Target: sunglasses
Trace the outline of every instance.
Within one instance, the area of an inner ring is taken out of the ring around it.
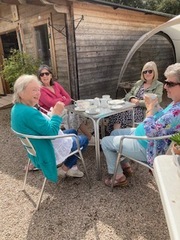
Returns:
[[[48,72],[43,72],[45,73],[40,73],[40,76],[43,77],[44,75],[49,76],[51,74]]]
[[[169,88],[179,85],[180,85],[180,83],[177,83],[169,81],[165,81],[164,85],[168,87]]]
[[[152,74],[153,70],[146,70],[142,72],[144,73],[142,74],[148,74],[146,73]]]

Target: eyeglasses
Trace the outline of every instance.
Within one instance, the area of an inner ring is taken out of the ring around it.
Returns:
[[[49,76],[51,74],[48,72],[43,72],[45,73],[40,73],[40,76],[43,77],[44,75]]]
[[[152,74],[153,70],[146,70],[142,72],[144,73],[142,74],[148,74],[146,73]]]
[[[177,83],[169,81],[165,81],[164,85],[168,87],[169,88],[179,85],[180,85],[180,83]]]

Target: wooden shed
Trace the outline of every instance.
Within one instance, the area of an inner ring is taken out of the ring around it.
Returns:
[[[126,57],[131,48],[140,37],[142,35],[172,18],[172,15],[127,7],[102,1],[93,0],[0,0],[0,63],[7,57],[11,48],[16,48],[42,59],[44,63],[51,65],[55,76],[57,76],[58,80],[66,89],[74,99],[82,99],[95,97],[99,97],[103,94],[109,94],[114,98],[116,94],[116,89],[120,71]],[[173,44],[170,38],[165,34],[160,32],[147,41],[134,55],[129,64],[126,72],[123,77],[123,81],[128,82],[132,82],[139,79],[141,69],[145,62],[151,60],[156,61],[159,69],[160,81],[166,67],[171,63],[176,61]],[[0,87],[0,93],[7,90],[3,80]]]

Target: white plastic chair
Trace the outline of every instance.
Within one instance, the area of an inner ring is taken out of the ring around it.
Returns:
[[[59,138],[66,138],[73,137],[76,139],[77,149],[77,150],[70,153],[67,157],[69,157],[75,154],[81,161],[83,165],[85,173],[89,185],[89,189],[91,187],[90,180],[88,175],[87,170],[83,156],[81,151],[82,149],[80,146],[78,136],[74,134],[69,134],[50,136],[42,136],[28,135],[17,132],[16,131],[12,129],[12,130],[17,136],[21,141],[27,152],[28,153],[33,156],[36,156],[36,151],[33,146],[29,139],[44,139],[53,140]],[[46,177],[45,177],[41,188],[39,198],[36,206],[36,210],[40,209],[39,208],[42,197],[47,179]],[[26,169],[24,180],[23,189],[22,189],[24,192],[27,180],[27,176],[29,171],[29,166],[31,162],[29,158],[28,161],[28,163]],[[58,164],[57,168],[59,166]]]
[[[112,179],[111,189],[113,192],[113,188],[115,179],[117,172],[118,165],[119,165],[121,160],[121,156],[126,157],[125,155],[122,155],[123,145],[123,140],[126,139],[133,139],[146,140],[151,141],[149,140],[154,140],[171,139],[169,138],[173,135],[168,135],[156,137],[139,136],[127,135],[123,135],[125,136],[122,136],[120,140],[120,144],[118,153],[117,157],[116,162],[114,173]],[[138,163],[141,165],[145,166],[146,167],[152,171],[153,174],[153,168],[146,163],[141,161],[139,161],[133,158],[129,158],[129,157],[127,158]],[[169,151],[170,145],[166,153],[166,154],[170,152]],[[156,142],[155,140],[154,148],[156,149]]]

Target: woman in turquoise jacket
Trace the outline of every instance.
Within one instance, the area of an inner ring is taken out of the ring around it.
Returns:
[[[158,79],[158,72],[156,63],[152,61],[150,61],[145,64],[142,69],[141,74],[141,79],[136,82],[134,86],[130,91],[130,92],[126,94],[125,99],[125,100],[133,103],[137,106],[134,109],[134,121],[139,123],[143,121],[146,109],[144,98],[144,94],[147,93],[153,93],[157,95],[158,100],[159,104],[162,100],[163,88],[163,83],[161,83]],[[124,128],[132,124],[132,111],[127,111],[111,116],[109,119],[109,121],[107,129],[109,133],[114,129],[123,128]]]
[[[11,112],[11,127],[16,131],[24,134],[42,136],[40,135],[51,136],[58,135],[58,134],[62,120],[61,114],[64,109],[64,104],[61,102],[57,102],[52,110],[52,117],[48,119],[44,117],[42,113],[35,108],[34,106],[38,104],[40,96],[40,89],[41,85],[40,82],[35,75],[21,75],[16,81],[14,85],[14,100],[13,98],[14,105]],[[38,140],[30,139],[36,151],[37,155],[36,157],[29,155],[29,157],[35,167],[41,169],[45,176],[50,180],[57,183],[58,178],[55,155],[53,146],[51,140]],[[76,165],[77,161],[77,157],[73,155],[65,160],[61,168],[58,169],[59,175],[64,176],[66,175],[74,177],[81,177],[85,174],[78,169]],[[86,136],[82,135],[78,136],[80,145],[84,149],[88,144],[88,140]],[[76,148],[75,139],[72,138],[72,141],[70,147],[70,151],[74,151]]]

